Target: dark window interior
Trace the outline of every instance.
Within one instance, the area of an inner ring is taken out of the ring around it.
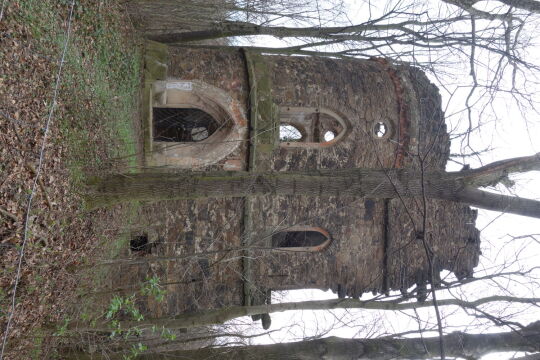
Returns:
[[[211,115],[199,109],[189,108],[163,108],[153,107],[153,121],[154,141],[185,142],[195,142],[204,140],[214,133],[218,129],[219,125]]]
[[[150,245],[148,240],[148,236],[145,234],[141,235],[135,236],[130,240],[130,247],[131,251],[138,252],[150,253],[151,246]]]
[[[286,232],[280,232],[272,235],[272,247],[280,248],[293,247],[310,247],[319,246],[327,240],[327,237],[321,233],[317,231],[290,231]]]

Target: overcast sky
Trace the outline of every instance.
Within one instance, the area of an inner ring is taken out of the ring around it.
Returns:
[[[491,149],[489,153],[484,154],[479,158],[469,158],[465,161],[474,167],[494,161],[513,157],[530,155],[540,152],[540,126],[539,115],[529,109],[519,109],[509,95],[499,94],[489,107],[478,106],[472,115],[484,123],[480,131],[473,134],[471,143],[474,150]],[[475,275],[493,272],[493,268],[502,264],[512,262],[519,257],[519,266],[528,267],[537,265],[540,254],[540,244],[529,238],[517,241],[510,241],[508,235],[519,236],[530,234],[540,234],[540,220],[488,211],[480,210],[476,226],[481,230],[483,255]],[[369,335],[370,325],[375,324],[391,333],[418,328],[416,320],[406,316],[394,313],[381,315],[377,312],[365,311],[350,311],[351,316],[345,316],[343,311],[330,312],[304,312],[272,314],[272,330],[292,324],[298,324],[292,329],[272,334],[271,338],[259,339],[260,342],[282,341],[323,332],[340,322],[344,316],[358,325],[368,325],[368,328],[350,327],[343,327],[326,334],[347,337],[360,337]],[[461,76],[446,83],[448,91],[441,90],[448,128],[455,133],[463,132],[468,125],[464,104],[470,87],[458,87],[470,84],[468,64],[463,64]],[[510,191],[499,185],[498,190],[521,196],[540,200],[540,172],[531,172],[512,178],[518,181]],[[336,294],[314,290],[303,290],[281,294],[281,301],[292,301],[328,298],[337,298]],[[459,310],[444,308],[443,312],[447,314],[454,312],[447,321],[453,328],[448,328],[449,332],[462,328],[468,330],[472,319]],[[367,14],[366,3],[362,1],[348,0],[348,17],[354,22]],[[525,286],[517,286],[511,283],[505,283],[509,291],[519,296],[533,297],[536,289]],[[531,79],[518,79],[528,93],[535,94],[538,101],[539,87]],[[517,318],[526,324],[536,319],[540,319],[540,312],[529,310]],[[253,44],[260,46],[284,46],[277,40],[266,37],[263,39],[249,41]],[[473,289],[464,289],[471,292],[473,300],[494,290],[488,288],[480,288],[476,284]],[[540,59],[540,47],[533,43],[527,49],[527,57]],[[432,309],[419,311],[420,319],[434,323],[435,316]],[[455,140],[452,144],[452,153],[472,150]],[[481,54],[480,62],[487,64],[492,60],[488,54]],[[483,359],[507,359],[509,354],[488,356]],[[459,170],[461,165],[449,163],[448,170]],[[489,76],[480,69],[478,73],[478,77]],[[530,31],[534,33],[536,24],[531,23]],[[440,1],[430,1],[430,5],[437,6]],[[504,331],[504,328],[492,328],[491,331]],[[437,83],[436,79],[429,75],[433,82]]]

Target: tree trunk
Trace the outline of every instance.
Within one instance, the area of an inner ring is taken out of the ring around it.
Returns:
[[[533,0],[498,0],[501,2],[509,6],[520,9],[529,11],[532,13],[540,13],[540,2]]]
[[[386,25],[362,24],[347,26],[333,27],[311,27],[299,28],[272,26],[265,26],[244,22],[223,22],[205,30],[184,32],[171,32],[160,34],[151,35],[148,37],[152,40],[164,43],[174,43],[205,40],[238,36],[261,35],[269,35],[281,38],[288,37],[309,37],[325,39],[332,39],[365,41],[374,39],[371,37],[366,37],[359,34],[368,31],[383,31],[397,28],[409,24],[403,23],[398,26],[395,24]]]
[[[477,189],[477,186],[493,185],[506,178],[509,173],[536,170],[540,167],[540,154],[528,157],[516,158],[496,162],[477,169],[458,172],[431,171],[422,173],[414,169],[364,169],[360,168],[323,170],[298,172],[273,172],[259,173],[255,172],[163,173],[148,173],[115,175],[102,179],[95,179],[90,184],[90,191],[86,197],[87,204],[90,208],[134,200],[156,200],[241,197],[265,195],[296,195],[316,197],[347,196],[381,199],[424,196],[428,198],[458,202],[485,209],[540,218],[540,201],[526,199],[485,192]]]
[[[335,360],[369,359],[374,360],[407,359],[432,359],[438,356],[439,337],[418,338],[345,339],[334,337],[330,337],[316,340],[266,345],[212,348],[204,348],[196,350],[177,351],[155,354],[149,353],[141,355],[135,358],[141,360],[150,359],[154,360],[163,359],[180,359],[201,360],[205,359],[236,360],[258,359],[267,360]],[[443,336],[447,356],[469,358],[478,358],[483,355],[495,352],[518,351],[536,352],[540,351],[540,322],[535,322],[518,332],[508,332],[488,334],[469,334],[456,332]],[[99,357],[81,354],[76,359],[95,359]],[[109,359],[121,359],[122,354],[108,356]]]
[[[100,205],[132,200],[152,200],[185,199],[241,197],[264,195],[342,196],[355,196],[375,198],[394,198],[397,189],[402,196],[420,196],[422,188],[419,172],[401,169],[375,170],[371,169],[341,169],[298,172],[269,172],[265,173],[241,172],[181,173],[147,173],[114,175],[94,183],[94,194],[87,197],[88,202]],[[433,173],[425,175],[426,191],[433,197],[451,197],[465,185],[459,180],[441,178],[446,173]]]
[[[145,328],[155,326],[159,328],[163,327],[171,329],[189,328],[221,324],[239,317],[256,315],[260,314],[302,310],[360,309],[379,310],[402,311],[430,307],[434,305],[430,302],[416,302],[400,303],[393,301],[362,301],[358,299],[347,298],[349,299],[336,299],[281,303],[251,306],[238,306],[180,314],[173,317],[146,319],[142,321],[119,321],[121,328],[125,329],[133,327]],[[438,306],[457,306],[469,309],[474,309],[484,304],[498,302],[536,304],[540,303],[540,298],[520,298],[508,296],[492,296],[472,301],[465,301],[457,299],[443,299],[438,301]],[[86,331],[110,331],[109,327],[99,326],[89,329],[78,329]],[[69,329],[77,329],[76,323],[72,323]]]

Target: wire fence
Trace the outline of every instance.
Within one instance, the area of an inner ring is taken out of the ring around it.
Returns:
[[[4,14],[5,6],[7,2],[7,0],[3,0],[2,3],[0,10],[0,22],[2,19]]]
[[[49,129],[53,118],[60,86],[62,72],[71,33],[71,26],[75,4],[75,0],[71,0],[65,39],[57,73],[50,110],[47,119],[44,130],[44,135],[41,146],[38,163],[33,184],[32,189],[29,195],[26,210],[24,230],[23,240],[21,245],[13,293],[11,299],[11,306],[4,334],[0,356],[0,360],[4,359],[4,354],[8,339],[11,323],[15,314],[15,310],[17,290],[20,280],[22,272],[23,262],[27,241],[29,237],[29,232],[30,212],[34,195],[38,186],[39,181],[45,155],[45,148],[47,144]],[[0,14],[0,21],[3,15],[5,0],[4,0]]]
[[[46,124],[43,130],[44,134],[39,155],[39,160],[31,193],[29,194],[25,213],[24,235],[19,255],[17,270],[11,301],[11,308],[4,334],[0,356],[0,360],[4,358],[4,352],[9,336],[10,325],[15,314],[15,306],[18,287],[22,271],[26,245],[29,235],[30,212],[36,188],[39,182],[43,162],[45,155],[45,149],[48,137],[49,126],[53,119],[56,106],[56,100],[60,84],[65,55],[68,48],[71,28],[71,21],[76,1],[72,0],[70,10],[65,39],[62,54],[60,61],[51,105]],[[207,146],[210,144],[200,143],[192,143],[184,144],[180,143],[170,145],[170,147],[182,147]],[[0,112],[0,114],[6,117],[9,121],[20,124],[23,122],[18,119],[13,119],[8,115]],[[0,15],[0,20],[2,19],[5,5],[8,0],[3,0]],[[193,261],[195,265],[201,266],[198,258],[194,256]],[[425,216],[421,234],[425,234],[426,231]],[[423,211],[424,217],[427,212],[424,197]],[[230,225],[229,222],[233,223],[234,219],[226,219],[226,225]],[[426,250],[426,257],[430,259],[429,251]],[[229,262],[231,259],[222,259],[221,262]],[[431,152],[432,146],[428,146],[427,152]],[[420,150],[418,154],[411,154],[420,158]],[[345,205],[352,208],[353,203]],[[433,289],[433,279],[431,279],[431,286]],[[249,140],[234,140],[237,141],[251,141]],[[212,242],[209,247],[213,246],[215,242]],[[193,133],[190,132],[189,136],[192,137]],[[440,327],[441,322],[439,319],[438,323]],[[237,204],[239,210],[241,204]],[[438,128],[437,133],[442,129]],[[249,279],[242,279],[248,282]],[[242,235],[247,237],[247,234]],[[412,216],[410,216],[413,223]]]

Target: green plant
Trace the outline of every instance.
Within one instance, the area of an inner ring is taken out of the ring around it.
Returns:
[[[123,359],[125,360],[129,360],[134,359],[143,352],[149,348],[145,345],[141,343],[140,343],[132,345],[130,352],[131,353],[123,355]]]
[[[60,326],[59,326],[57,330],[53,335],[58,337],[65,336],[67,332],[68,326],[70,322],[70,318],[65,318],[63,324]]]
[[[131,316],[134,320],[139,321],[143,321],[144,317],[140,312],[135,303],[135,294],[128,297],[122,297],[115,295],[111,301],[108,309],[104,317],[108,320],[112,319],[117,314],[122,310],[127,314]]]
[[[161,337],[164,339],[172,341],[176,339],[176,334],[173,333],[168,329],[164,327],[163,326],[161,333]]]
[[[118,296],[114,296],[110,303],[110,304],[105,316],[106,319],[110,319],[114,316],[119,312],[122,306],[123,302],[123,298],[122,298]]]
[[[120,321],[116,318],[120,314],[125,314],[132,318],[133,320],[138,321],[144,320],[144,316],[140,312],[135,303],[135,294],[128,297],[121,297],[116,295],[112,298],[108,308],[105,314],[105,318],[108,322],[111,331],[110,338],[121,336],[127,338],[132,335],[140,335],[140,329],[134,327],[127,329],[122,329]]]
[[[141,290],[142,295],[146,295],[153,296],[158,302],[162,302],[164,299],[166,292],[159,284],[160,279],[156,276],[152,276],[154,277],[147,278]]]

